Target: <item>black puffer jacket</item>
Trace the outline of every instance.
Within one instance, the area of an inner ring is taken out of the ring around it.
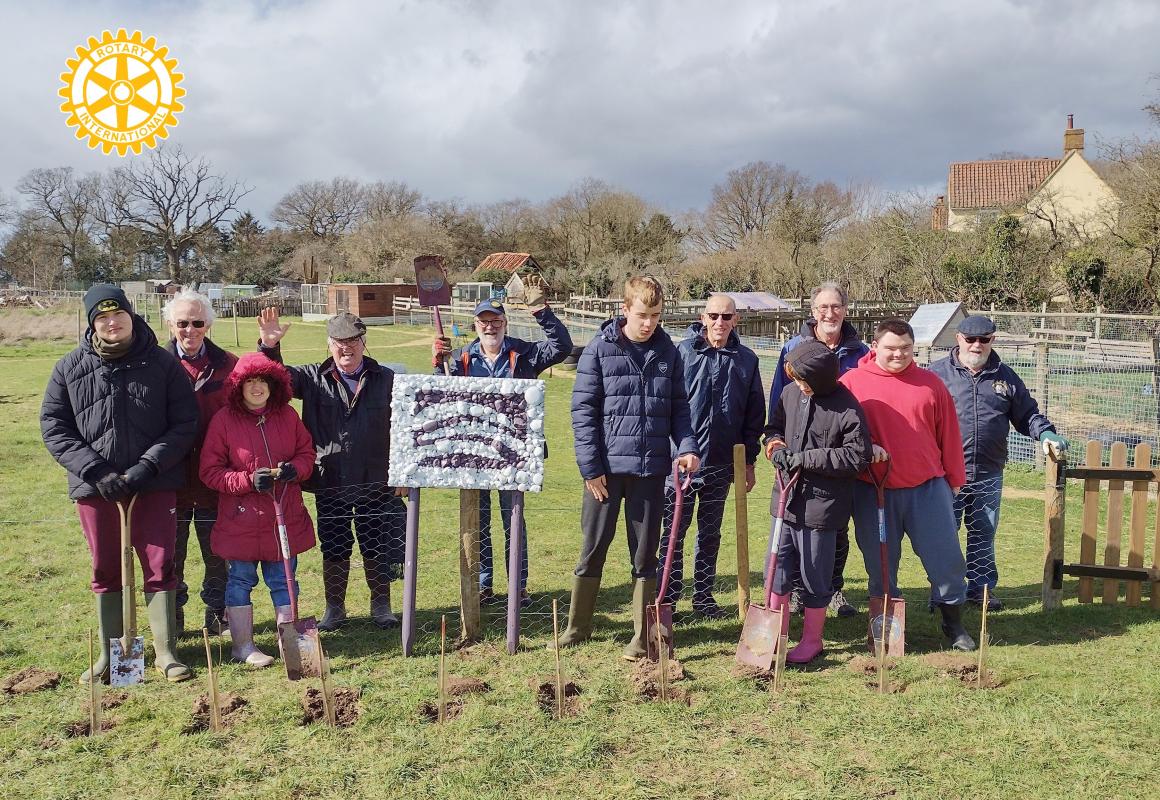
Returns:
[[[368,356],[364,358],[364,366],[356,392],[352,398],[331,358],[319,364],[287,367],[291,377],[294,397],[302,399],[302,419],[315,444],[315,471],[303,487],[307,492],[364,484],[385,482],[387,478],[390,435],[391,406],[394,372]],[[281,363],[280,347],[268,349],[260,346],[260,352]]]
[[[872,452],[868,426],[861,406],[845,386],[838,383],[839,362],[837,356],[817,340],[804,342],[789,353],[788,361],[795,373],[810,386],[813,394],[807,397],[793,381],[787,385],[774,409],[765,431],[766,438],[783,440],[791,453],[800,453],[803,458],[802,475],[792,493],[785,516],[787,522],[810,528],[830,530],[845,528],[851,516],[855,477],[868,465]],[[771,512],[776,512],[776,490],[771,505]]]
[[[151,464],[157,473],[141,491],[174,490],[184,487],[186,476],[183,461],[198,432],[198,405],[186,374],[174,356],[158,345],[155,334],[140,317],[133,315],[134,340],[129,352],[120,359],[105,361],[91,347],[91,329],[86,335],[86,341],[56,363],[46,389],[41,410],[42,437],[51,455],[68,471],[69,496],[73,500],[99,496],[94,482],[113,470],[122,474],[142,460]]]

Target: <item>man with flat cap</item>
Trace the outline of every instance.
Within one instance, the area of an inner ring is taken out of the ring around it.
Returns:
[[[478,338],[464,347],[450,352],[449,339],[436,337],[433,348],[433,364],[436,374],[443,374],[443,363],[445,359],[451,375],[474,377],[505,377],[533,379],[550,367],[563,361],[571,351],[573,344],[567,329],[549,307],[541,282],[530,276],[526,283],[524,302],[544,333],[545,341],[531,342],[507,335],[507,319],[504,306],[497,300],[484,300],[474,308],[474,327]],[[480,602],[496,602],[493,587],[494,569],[491,538],[491,493],[483,490],[480,495]],[[512,493],[501,491],[499,495],[500,513],[505,535],[505,561],[510,548]],[[522,550],[520,583],[521,603],[527,605],[528,554],[525,546]]]
[[[355,315],[343,311],[327,321],[329,358],[318,364],[289,367],[294,397],[302,399],[302,419],[315,444],[316,468],[303,488],[315,492],[319,540],[323,558],[323,572],[326,609],[318,628],[329,631],[337,629],[347,622],[346,597],[354,540],[357,536],[370,597],[371,620],[382,629],[397,626],[398,620],[391,608],[390,584],[396,564],[402,564],[406,507],[399,493],[387,485],[393,371],[366,355],[365,324]],[[281,363],[280,342],[291,324],[280,324],[277,308],[266,308],[259,314],[260,352]]]
[[[945,357],[931,364],[930,368],[947,386],[954,400],[963,440],[967,482],[955,498],[954,507],[957,524],[966,517],[967,598],[970,603],[981,604],[984,586],[988,587],[988,610],[1000,610],[1003,604],[994,594],[998,579],[994,537],[998,524],[1003,481],[1003,470],[1008,458],[1008,433],[1011,425],[1020,433],[1042,443],[1044,452],[1058,459],[1066,452],[1068,444],[1047,417],[1040,413],[1037,403],[1017,374],[992,350],[996,329],[992,320],[982,315],[971,315],[961,321],[956,334],[957,346]]]

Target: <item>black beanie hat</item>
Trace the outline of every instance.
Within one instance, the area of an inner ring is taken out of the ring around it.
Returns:
[[[787,354],[786,362],[796,376],[809,385],[815,394],[822,396],[832,393],[838,387],[839,367],[839,360],[836,354],[820,341],[815,340],[804,340]]]
[[[94,319],[98,314],[109,311],[123,310],[131,314],[133,310],[123,290],[118,286],[111,284],[96,284],[87,291],[83,300],[89,327],[93,326]]]

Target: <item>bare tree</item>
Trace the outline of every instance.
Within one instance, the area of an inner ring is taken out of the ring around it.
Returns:
[[[279,201],[272,214],[272,219],[297,232],[324,239],[337,237],[347,232],[366,212],[366,192],[357,181],[346,178],[335,178],[328,181],[312,181],[299,184]]]
[[[766,234],[772,229],[783,198],[806,184],[806,180],[798,173],[788,169],[784,165],[758,161],[730,171],[724,181],[713,188],[711,201],[704,213],[700,224],[693,233],[693,240],[705,252],[737,249],[748,236]]]
[[[399,218],[417,214],[421,211],[424,199],[422,192],[399,181],[383,182],[379,181],[366,187],[364,191],[365,215],[371,219]]]
[[[113,171],[102,187],[99,217],[108,228],[135,227],[147,233],[164,255],[170,278],[182,282],[183,259],[191,252],[215,247],[218,241],[217,226],[232,212],[237,210],[239,202],[251,189],[240,183],[215,174],[208,159],[187,155],[180,146],[163,146],[151,151],[145,156]]]
[[[97,230],[97,221],[94,214],[99,180],[96,176],[77,178],[70,167],[35,169],[24,176],[17,185],[17,191],[27,199],[28,211],[44,223],[43,232],[47,235],[79,279],[86,280],[93,277],[91,268],[96,259],[95,237]]]

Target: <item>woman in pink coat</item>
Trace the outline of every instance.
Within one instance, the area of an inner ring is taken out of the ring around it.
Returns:
[[[290,597],[282,562],[276,524],[275,497],[281,505],[288,535],[292,569],[296,568],[296,555],[315,547],[314,527],[303,501],[300,485],[313,470],[314,450],[312,440],[295,410],[289,404],[292,395],[289,374],[283,366],[259,353],[242,355],[226,382],[227,405],[215,414],[206,435],[200,458],[200,477],[207,487],[218,492],[218,517],[211,536],[211,551],[227,561],[228,571],[225,598],[234,658],[256,667],[268,667],[274,659],[256,648],[253,641],[253,608],[249,595],[258,582],[258,566],[272,596],[279,622],[291,621]]]

